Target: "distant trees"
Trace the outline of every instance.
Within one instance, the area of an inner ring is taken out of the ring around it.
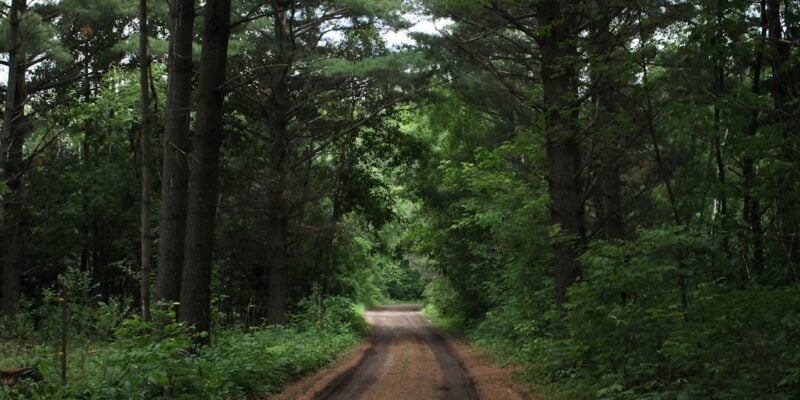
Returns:
[[[767,32],[767,45],[764,50],[771,69],[772,76],[770,90],[774,107],[773,116],[775,124],[781,133],[777,139],[780,143],[780,155],[787,169],[783,171],[787,183],[800,178],[797,173],[800,160],[799,142],[795,133],[800,126],[800,114],[796,102],[800,95],[798,80],[800,76],[800,66],[790,60],[793,54],[792,41],[800,39],[800,29],[797,18],[793,13],[798,11],[789,1],[768,0],[762,10]],[[799,196],[796,187],[784,187],[787,192],[776,201],[775,210],[781,246],[790,264],[800,262],[800,204],[797,200]]]
[[[444,38],[428,37],[424,42],[433,49],[446,48],[450,51],[439,58],[454,77],[450,87],[500,127],[514,120],[541,134],[547,161],[545,180],[548,185],[550,224],[559,232],[551,238],[556,307],[562,308],[569,287],[581,276],[580,256],[594,239],[629,239],[637,228],[665,222],[691,228],[703,227],[719,237],[737,272],[727,271],[751,282],[767,262],[795,264],[794,199],[799,198],[795,190],[781,183],[795,181],[797,143],[788,134],[799,118],[786,101],[795,99],[797,66],[787,60],[794,46],[786,38],[797,33],[791,6],[777,0],[758,3],[703,1],[681,4],[578,1],[570,2],[493,2],[475,4],[453,0],[424,2],[432,14],[454,20]],[[664,38],[665,31],[686,23],[688,39],[698,41],[695,47],[675,37]],[[693,106],[681,118],[674,114],[688,95]],[[713,180],[688,171],[704,170],[707,161],[713,166]],[[667,220],[649,205],[666,203]],[[468,84],[478,76],[492,80],[495,85]],[[765,111],[762,97],[768,93],[774,105]],[[484,100],[492,96],[504,97],[493,104]],[[520,168],[520,176],[539,179]],[[747,229],[742,234],[736,221],[743,221]],[[769,193],[783,192],[780,200]],[[769,82],[769,92],[764,92],[763,83]],[[704,134],[692,137],[691,130]]]
[[[499,90],[507,91],[510,96],[544,116],[545,146],[547,158],[547,181],[549,186],[551,222],[560,232],[552,244],[555,285],[555,302],[560,309],[566,301],[566,289],[580,277],[581,269],[577,259],[585,238],[586,164],[580,142],[585,139],[580,120],[580,110],[584,100],[579,93],[580,84],[579,71],[580,55],[578,49],[582,28],[578,2],[545,1],[538,3],[505,4],[494,2],[484,7],[464,7],[456,2],[449,8],[435,9],[444,16],[455,17],[458,25],[453,36],[445,39],[456,54],[482,67],[491,76],[500,82]],[[614,194],[610,193],[600,197],[606,206],[612,208],[619,205],[610,203]],[[541,85],[541,98],[531,98],[531,88],[535,85]],[[611,222],[619,223],[620,213],[615,211]],[[613,183],[608,173],[604,176],[606,184]],[[499,47],[501,55],[494,54]]]
[[[22,287],[20,279],[27,268],[26,245],[30,243],[30,225],[26,223],[28,210],[25,178],[47,147],[58,140],[59,132],[40,130],[40,113],[48,111],[56,104],[66,101],[55,93],[71,91],[83,76],[87,85],[93,75],[115,60],[111,48],[120,35],[87,44],[95,35],[87,26],[109,16],[84,12],[97,5],[94,1],[82,4],[79,10],[72,1],[64,1],[58,4],[42,3],[29,4],[27,0],[14,0],[10,5],[2,22],[5,27],[1,50],[8,54],[7,64],[9,73],[3,95],[5,99],[2,133],[0,137],[0,159],[4,186],[8,189],[3,198],[3,271],[2,312],[12,321],[18,308]],[[107,11],[112,20],[123,17],[117,3],[106,2]],[[81,62],[71,62],[81,56]]]
[[[442,85],[436,92],[438,102],[421,107],[415,117],[432,150],[410,184],[422,200],[416,244],[439,274],[427,291],[433,307],[465,325],[471,333],[510,357],[535,365],[531,372],[544,382],[563,382],[569,397],[639,398],[657,396],[719,397],[770,392],[791,396],[798,388],[759,370],[769,364],[788,377],[792,363],[780,354],[794,353],[792,328],[771,323],[793,319],[799,309],[784,305],[797,295],[798,269],[796,256],[797,164],[797,83],[798,25],[796,1],[619,1],[485,1],[433,0],[423,2],[433,17],[452,20],[441,37],[419,35],[425,49],[443,66]],[[756,336],[772,338],[777,353],[742,354]],[[726,342],[718,332],[741,328],[746,333]],[[754,366],[749,372],[721,367],[733,363]],[[625,356],[616,357],[617,343],[625,343]],[[717,378],[738,384],[712,387]],[[691,376],[695,383],[678,383],[681,376]],[[753,313],[741,318],[743,307]]]
[[[291,265],[302,240],[308,240],[298,227],[305,223],[305,211],[329,193],[320,193],[316,165],[339,147],[360,139],[361,132],[372,128],[391,115],[399,102],[407,100],[413,86],[422,81],[407,71],[396,71],[398,65],[414,66],[413,60],[386,52],[373,25],[359,22],[359,18],[388,18],[395,8],[371,10],[355,3],[344,7],[325,1],[312,4],[274,2],[270,5],[256,4],[244,15],[232,21],[235,26],[257,22],[263,29],[245,30],[232,37],[241,53],[231,59],[233,76],[215,86],[221,91],[216,98],[229,92],[234,110],[226,114],[223,122],[226,130],[255,137],[264,144],[258,146],[264,161],[257,169],[257,185],[264,188],[260,202],[264,208],[262,230],[267,266],[258,280],[257,314],[271,323],[281,324],[287,321]],[[196,190],[211,190],[209,163],[198,158],[210,145],[202,142],[201,130],[209,126],[208,122],[197,119],[190,166],[190,192],[188,225],[190,229],[207,229],[204,241],[197,241],[197,232],[187,231],[186,252],[192,254],[184,263],[182,287],[199,278],[203,288],[210,284],[210,264],[198,270],[198,257],[202,253],[209,264],[214,236],[213,215],[206,215],[192,223],[196,211],[192,203],[197,197],[191,182],[207,174],[204,184],[196,183]],[[198,284],[190,283],[192,289],[182,289],[180,319],[197,325],[199,330],[207,330],[207,325],[196,323],[203,318],[183,316],[197,303]],[[339,31],[345,33],[339,42],[329,42],[325,34]],[[334,199],[334,212],[340,219],[343,213]],[[406,81],[391,81],[389,77],[405,75]],[[221,145],[223,136],[221,129],[214,145]]]
[[[16,0],[3,22],[16,37],[1,38],[13,72],[7,89],[2,138],[4,230],[3,315],[12,318],[24,296],[34,302],[22,302],[25,313],[68,266],[76,266],[91,277],[90,293],[105,301],[136,304],[146,320],[150,295],[163,304],[179,303],[177,318],[207,332],[211,326],[211,303],[217,301],[231,319],[242,313],[276,323],[285,323],[292,304],[319,286],[329,293],[368,296],[387,291],[349,276],[379,267],[344,268],[356,259],[342,256],[351,239],[334,240],[345,225],[370,238],[394,217],[388,186],[397,167],[411,158],[406,153],[413,145],[395,120],[402,104],[424,89],[432,71],[413,52],[387,50],[378,27],[404,25],[399,2],[246,2],[234,5],[227,1],[206,2],[203,13],[197,13],[195,1],[147,2],[65,0],[31,4]],[[192,52],[196,35],[202,42],[201,64],[196,64]],[[203,21],[204,31],[194,35],[195,14]],[[389,272],[374,273],[378,282],[388,282]],[[158,225],[151,228],[153,209],[158,209]],[[255,260],[243,248],[256,250]],[[157,241],[158,258],[150,253]],[[230,242],[234,230],[241,240]]]

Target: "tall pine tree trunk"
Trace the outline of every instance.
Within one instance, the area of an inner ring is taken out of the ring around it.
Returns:
[[[22,191],[23,165],[23,145],[29,130],[24,121],[24,104],[26,96],[26,81],[25,56],[21,48],[20,23],[22,13],[27,9],[26,0],[12,0],[9,17],[8,68],[7,89],[2,132],[0,139],[0,162],[3,168],[3,181],[10,191],[5,195],[3,223],[3,263],[2,302],[0,310],[12,324],[18,311],[21,294],[21,275],[24,248]]]
[[[563,310],[567,290],[581,275],[581,269],[577,259],[580,244],[585,235],[581,177],[581,153],[579,144],[577,123],[578,115],[576,102],[578,95],[575,63],[577,55],[573,29],[574,17],[571,13],[562,12],[562,2],[554,0],[547,0],[540,3],[537,11],[539,24],[546,33],[539,39],[544,97],[544,102],[547,112],[545,117],[547,172],[549,186],[551,223],[559,227],[561,234],[553,242],[555,289],[555,302],[558,309]]]
[[[142,317],[145,322],[150,320],[150,275],[152,254],[150,217],[151,197],[150,150],[150,117],[149,104],[150,100],[149,87],[149,63],[147,5],[147,0],[140,0],[139,7],[140,38],[139,45],[140,89],[140,121],[141,125],[140,138],[141,186],[140,233],[141,254],[141,296]]]
[[[288,289],[288,246],[289,206],[286,194],[288,189],[287,182],[289,155],[288,149],[289,143],[285,123],[284,112],[288,97],[285,86],[276,82],[277,87],[274,93],[276,107],[272,107],[272,143],[269,157],[270,161],[270,175],[268,199],[267,246],[269,252],[270,264],[267,304],[267,322],[271,324],[284,324],[286,320]]]
[[[291,162],[290,138],[287,125],[290,106],[290,94],[288,84],[291,63],[293,58],[291,44],[293,39],[287,25],[286,7],[274,2],[275,11],[274,20],[275,40],[279,43],[274,65],[270,70],[270,80],[272,92],[268,108],[270,123],[270,135],[272,142],[270,152],[270,172],[272,177],[270,181],[268,238],[271,264],[270,269],[267,314],[267,322],[274,324],[282,324],[286,322],[286,306],[288,290],[288,229],[290,204],[286,194],[287,189],[288,167]]]
[[[278,209],[272,212],[281,212],[282,215],[277,215],[269,217],[268,236],[268,246],[270,257],[270,267],[268,293],[267,316],[267,322],[271,324],[282,324],[286,323],[288,288],[288,217]]]
[[[270,107],[272,112],[272,143],[270,153],[270,175],[268,201],[268,218],[267,235],[270,266],[267,305],[267,321],[272,324],[284,324],[286,320],[286,308],[288,289],[288,238],[289,212],[290,206],[286,195],[288,188],[289,140],[285,124],[285,111],[288,104],[288,92],[285,84],[275,81],[274,107]]]
[[[207,0],[204,9],[204,26],[198,94],[197,113],[189,188],[186,235],[180,299],[179,320],[195,327],[198,332],[208,332],[210,328],[210,288],[215,226],[215,219],[218,196],[218,181],[220,165],[220,152],[223,136],[223,116],[224,94],[222,86],[225,78],[230,27],[231,0]]]
[[[171,28],[167,93],[167,110],[163,143],[163,158],[160,219],[159,256],[156,289],[156,299],[160,301],[178,301],[180,297],[181,283],[181,272],[183,266],[187,211],[187,196],[189,173],[187,162],[187,154],[189,147],[190,118],[193,68],[192,53],[194,15],[195,0],[175,0],[170,8]]]

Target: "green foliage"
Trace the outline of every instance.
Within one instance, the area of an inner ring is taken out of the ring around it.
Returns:
[[[737,399],[760,393],[776,399],[795,398],[800,388],[796,383],[797,360],[800,355],[800,341],[795,324],[800,309],[794,300],[800,293],[796,288],[731,289],[719,283],[707,283],[688,289],[688,305],[682,305],[678,275],[703,274],[709,268],[711,252],[708,241],[697,235],[666,230],[642,232],[638,239],[630,242],[598,244],[584,255],[587,279],[570,290],[571,309],[566,318],[569,334],[543,346],[563,349],[559,354],[541,353],[542,360],[552,363],[546,371],[551,378],[567,377],[576,398],[638,399],[643,398],[704,398]]]
[[[394,79],[399,84],[404,82],[408,83],[407,77],[400,76],[396,78],[392,75],[387,75],[401,71],[416,71],[426,68],[430,63],[422,54],[416,53],[402,53],[396,54],[391,54],[359,60],[351,60],[343,58],[320,60],[318,68],[327,75],[334,76],[350,76],[354,77],[367,76],[372,76],[378,74],[386,74],[390,79]]]
[[[349,214],[344,219],[341,229],[341,236],[349,239],[337,241],[334,267],[333,288],[335,292],[361,303],[372,305],[384,303],[393,300],[417,300],[421,298],[424,287],[423,279],[419,271],[413,268],[406,257],[408,249],[401,239],[405,232],[405,226],[394,221],[387,224],[377,233],[363,217],[356,214]]]
[[[698,279],[713,272],[714,248],[711,241],[698,234],[666,228],[640,232],[636,239],[624,242],[596,242],[582,257],[586,278],[570,289],[569,311],[563,315],[545,306],[552,289],[532,291],[527,308],[516,295],[478,319],[459,313],[457,294],[443,282],[431,284],[425,294],[432,306],[425,310],[437,322],[461,331],[504,361],[528,366],[523,376],[530,382],[542,385],[556,385],[567,399],[686,399],[695,398],[740,399],[756,395],[773,399],[793,399],[800,393],[798,381],[798,361],[800,357],[800,338],[797,327],[800,310],[796,300],[800,292],[797,288],[731,288],[722,280],[692,286],[687,289],[687,305],[682,303],[679,277]]]
[[[362,315],[357,312],[353,303],[345,297],[337,296],[323,297],[316,287],[312,294],[299,302],[298,307],[300,311],[291,317],[294,325],[302,329],[311,330],[317,329],[359,333],[363,334],[367,332],[368,326]]]
[[[375,1],[355,0],[337,0],[334,2],[337,6],[349,8],[356,12],[371,15],[381,15],[387,13],[396,12],[401,8],[402,2],[397,0],[379,0]]]
[[[104,302],[96,292],[97,285],[93,283],[89,273],[73,268],[68,268],[63,275],[63,281],[66,286],[66,299],[68,316],[67,323],[67,334],[71,341],[76,341],[80,343],[109,341],[113,336],[115,330],[130,311],[129,301],[121,298],[113,297]],[[37,302],[28,301],[24,302],[12,332],[4,332],[7,338],[23,338],[30,343],[56,343],[60,340],[63,330],[61,304],[58,300],[62,297],[61,284],[55,283],[50,287],[44,288]]]
[[[117,328],[113,343],[86,361],[89,365],[78,374],[71,372],[69,384],[63,389],[59,382],[56,357],[34,359],[34,364],[46,375],[43,382],[29,385],[25,392],[10,388],[0,389],[0,399],[20,399],[24,398],[76,400],[83,399],[111,400],[150,399],[244,399],[279,392],[285,382],[326,365],[355,344],[366,329],[366,322],[355,311],[352,303],[342,298],[328,298],[320,302],[325,307],[321,310],[314,299],[306,302],[304,312],[292,318],[297,322],[294,326],[257,328],[245,332],[232,330],[217,333],[211,346],[192,349],[191,332],[183,325],[172,322],[174,314],[154,311],[154,323],[145,323],[140,318],[127,319]],[[0,358],[0,366],[20,359]]]
[[[60,62],[67,62],[71,61],[71,55],[56,38],[54,26],[44,20],[40,14],[32,11],[23,12],[19,17],[20,19],[19,31],[20,49],[23,55],[29,60],[44,56],[54,59]],[[11,28],[10,18],[3,18],[0,24],[0,52],[7,53]]]

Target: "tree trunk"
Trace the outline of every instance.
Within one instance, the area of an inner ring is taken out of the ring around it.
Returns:
[[[267,322],[270,324],[286,324],[286,320],[288,289],[288,256],[287,249],[288,227],[288,219],[286,216],[275,218],[271,216],[268,229],[269,241],[268,248],[270,252],[270,267],[268,293],[267,316]]]
[[[578,96],[576,69],[573,61],[578,57],[573,33],[574,15],[563,13],[561,1],[547,0],[540,3],[538,10],[539,26],[548,27],[546,34],[539,40],[544,101],[548,111],[545,117],[546,133],[546,152],[550,201],[551,223],[560,227],[561,234],[553,242],[555,289],[555,303],[558,310],[563,310],[567,290],[582,274],[577,258],[579,246],[585,235],[581,179],[581,156],[576,123],[578,116],[576,100]]]
[[[13,323],[18,310],[21,293],[21,273],[23,257],[24,238],[22,228],[23,208],[22,204],[23,146],[28,130],[24,122],[24,104],[26,97],[26,83],[25,56],[21,49],[20,24],[21,14],[26,11],[27,4],[25,0],[12,0],[9,18],[9,44],[7,90],[2,131],[0,159],[3,169],[3,181],[10,191],[5,197],[3,227],[4,241],[2,303],[0,310],[8,321]]]
[[[267,313],[267,322],[273,324],[282,324],[286,322],[286,316],[288,285],[288,223],[290,206],[286,195],[287,189],[288,168],[291,163],[290,140],[287,128],[290,94],[287,80],[293,56],[290,44],[292,39],[286,19],[286,8],[276,4],[274,19],[275,40],[279,43],[274,65],[270,70],[270,79],[272,94],[268,107],[271,144],[270,159],[271,187],[268,202],[270,217],[268,237],[271,263]]]
[[[269,214],[267,231],[268,239],[268,248],[270,256],[270,267],[267,306],[267,322],[271,324],[284,324],[286,320],[286,307],[288,288],[288,237],[289,207],[286,196],[287,190],[287,166],[289,162],[288,145],[289,145],[283,115],[278,113],[271,116],[273,120],[272,134],[273,142],[270,154],[270,172],[273,177],[269,183],[270,187],[268,197]],[[281,91],[274,92],[276,97],[286,99],[288,94]],[[283,109],[281,99],[276,99],[278,106],[273,109]]]
[[[797,150],[794,145],[796,138],[792,137],[797,133],[791,131],[791,123],[796,111],[792,105],[793,100],[792,89],[794,84],[791,73],[787,68],[790,55],[789,42],[783,39],[783,25],[781,19],[781,0],[766,0],[766,16],[767,20],[769,49],[768,53],[772,71],[772,82],[771,91],[778,122],[781,130],[782,156],[789,165],[796,165],[798,161]],[[778,226],[781,242],[789,262],[792,264],[800,262],[800,238],[797,233],[800,226],[800,211],[795,189],[791,186],[778,189],[782,196],[778,199],[776,211],[778,218]],[[788,182],[792,186],[793,180]]]
[[[718,220],[713,229],[722,231],[725,253],[729,252],[728,241],[726,235],[728,211],[726,191],[727,189],[727,183],[725,161],[723,147],[723,130],[721,116],[721,108],[722,98],[725,88],[725,71],[723,61],[724,56],[721,49],[714,49],[714,66],[713,70],[714,80],[712,90],[714,97],[714,136],[713,141],[715,158],[717,170],[717,177],[720,185],[720,189],[717,194],[716,199],[717,206],[716,208]],[[720,47],[724,42],[724,33],[723,29],[724,21],[724,11],[722,1],[718,0],[716,6],[716,24],[715,41]]]
[[[222,87],[225,77],[230,26],[231,0],[207,0],[204,10],[204,26],[198,94],[197,114],[189,188],[186,235],[179,313],[179,320],[195,327],[198,332],[208,332],[210,328],[210,289],[218,187],[220,152],[223,136],[223,115],[224,95]],[[202,342],[208,342],[208,337],[197,339]]]
[[[83,239],[80,257],[80,267],[81,271],[89,271],[89,248],[91,240],[91,228],[94,223],[94,219],[96,215],[94,207],[89,207],[89,198],[88,196],[89,186],[88,182],[84,182],[81,186],[82,198],[81,206],[83,215],[87,215],[90,219],[86,225],[83,233]],[[90,164],[90,141],[93,134],[93,121],[87,119],[84,124],[84,137],[81,146],[81,159],[83,167],[86,171]],[[84,59],[83,60],[83,99],[87,104],[91,103],[92,99],[90,76],[91,53],[88,50],[83,52]]]
[[[764,242],[761,216],[762,212],[759,198],[756,193],[756,159],[747,151],[742,157],[742,170],[744,190],[743,203],[743,216],[750,229],[750,243],[752,243],[752,261],[753,265],[750,271],[744,271],[744,279],[748,279],[750,274],[761,275],[765,270]],[[761,78],[763,63],[763,52],[758,50],[753,68],[752,83],[752,93],[756,96],[760,95],[761,89]],[[757,136],[759,125],[759,110],[757,105],[752,112],[750,122],[746,134],[751,139]],[[761,13],[762,27],[761,31],[762,41],[766,38],[767,27],[764,23],[766,19],[765,14],[766,2],[761,0]]]
[[[333,198],[332,213],[330,221],[331,231],[326,237],[325,242],[321,249],[322,253],[321,259],[323,263],[323,295],[330,295],[336,259],[335,248],[337,229],[342,217],[343,212],[344,184],[348,178],[339,179],[340,185],[340,189],[334,191]]]
[[[599,161],[597,181],[597,194],[596,199],[597,219],[604,239],[623,239],[625,235],[624,213],[622,203],[622,195],[621,164],[623,156],[621,150],[623,139],[621,130],[616,120],[621,111],[614,91],[619,87],[616,83],[618,71],[608,70],[608,65],[612,65],[611,55],[614,49],[614,39],[610,31],[611,15],[605,15],[600,18],[591,38],[593,46],[598,54],[593,55],[591,77],[595,92],[594,97],[597,104],[597,124],[600,131],[599,144]]]
[[[160,219],[159,254],[156,296],[157,301],[175,302],[179,300],[181,287],[181,275],[184,259],[184,249],[186,229],[188,184],[189,174],[187,162],[187,153],[189,149],[189,137],[193,68],[192,55],[194,12],[195,0],[177,0],[172,3],[170,12],[171,30],[167,92],[167,109],[163,147],[163,158]]]
[[[150,275],[152,254],[150,216],[151,179],[150,172],[150,118],[149,103],[150,99],[149,90],[149,62],[147,12],[147,0],[140,0],[139,9],[140,38],[139,43],[140,89],[140,121],[141,125],[140,136],[141,189],[140,229],[141,259],[141,297],[142,317],[145,322],[150,320]]]

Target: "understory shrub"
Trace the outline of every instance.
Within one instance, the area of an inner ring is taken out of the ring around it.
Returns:
[[[776,287],[755,285],[743,287],[715,277],[724,265],[712,240],[700,234],[672,229],[641,231],[636,239],[624,242],[597,242],[583,256],[584,277],[570,289],[567,313],[558,313],[546,299],[552,297],[552,288],[544,287],[506,298],[481,316],[465,321],[460,325],[467,336],[503,361],[524,365],[523,378],[536,385],[555,385],[563,399],[606,399],[613,400],[664,399],[761,399],[787,400],[800,398],[800,301],[800,288],[793,286]],[[459,295],[444,281],[428,287],[427,298],[442,318],[465,316],[458,311]]]
[[[65,286],[68,312],[67,329],[71,341],[90,342],[110,341],[114,336],[114,331],[131,312],[130,302],[117,297],[110,297],[104,301],[97,293],[89,272],[71,267],[66,269],[61,279]],[[13,327],[13,331],[3,332],[3,327],[0,323],[0,337],[12,338],[25,338],[28,342],[51,343],[60,340],[62,329],[61,304],[58,300],[62,294],[62,287],[58,283],[43,289],[36,302],[24,299]]]
[[[798,324],[800,290],[795,287],[757,287],[741,288],[705,276],[718,260],[711,242],[699,235],[671,230],[655,230],[642,233],[637,240],[624,243],[604,243],[591,248],[583,257],[586,279],[570,290],[570,309],[564,321],[568,330],[566,337],[545,342],[541,358],[550,361],[550,378],[567,377],[574,391],[572,398],[641,399],[681,399],[685,398],[734,399],[752,398],[791,399],[800,397],[797,369],[800,358],[800,331]],[[546,351],[561,347],[567,349],[556,357]]]
[[[58,364],[54,357],[40,357],[33,362],[44,374],[46,380],[21,387],[0,389],[0,399],[116,400],[191,399],[225,400],[232,399],[244,399],[278,392],[286,381],[324,366],[357,343],[366,326],[361,316],[353,311],[353,304],[342,298],[329,298],[321,302],[326,306],[321,311],[309,306],[291,319],[296,322],[289,326],[271,326],[251,329],[246,331],[232,330],[215,333],[212,345],[197,349],[192,349],[191,332],[182,324],[157,322],[171,320],[170,315],[155,317],[156,323],[145,323],[137,318],[125,320],[116,331],[116,337],[109,347],[86,362],[90,364],[85,375],[78,377],[72,376],[66,387],[60,386]],[[315,304],[314,300],[306,300],[303,304]]]

